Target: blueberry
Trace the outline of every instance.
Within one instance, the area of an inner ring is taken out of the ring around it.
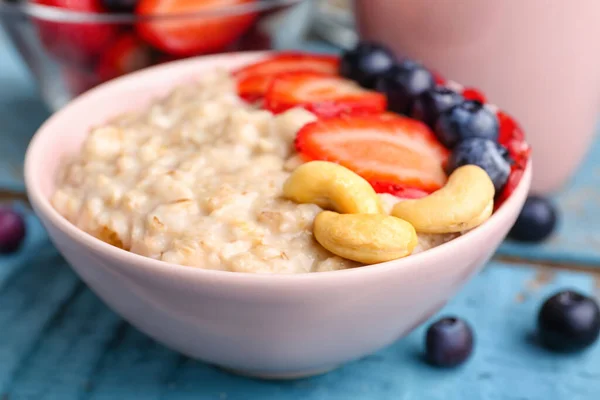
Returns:
[[[545,301],[539,311],[538,318],[538,338],[543,346],[552,350],[565,352],[582,350],[595,342],[600,334],[600,309],[594,299],[573,291],[563,291],[552,296]]]
[[[102,7],[111,12],[121,12],[132,13],[135,9],[140,0],[100,0]]]
[[[511,170],[511,162],[507,149],[500,145],[494,141],[483,138],[470,138],[459,143],[452,151],[447,163],[446,171],[449,175],[456,169],[464,165],[473,164],[479,166],[487,172],[493,183],[497,194],[499,194],[506,183],[509,177]]]
[[[555,208],[551,202],[546,198],[534,195],[527,198],[525,203],[517,220],[509,233],[510,238],[518,241],[527,242],[540,242],[548,238],[554,230],[557,222],[557,213]]]
[[[0,208],[0,253],[4,254],[16,251],[24,239],[26,230],[24,221],[21,215],[10,209],[4,208]]]
[[[445,317],[432,324],[427,330],[425,344],[426,358],[429,363],[435,366],[444,367],[453,367],[463,363],[469,358],[472,352],[474,343],[474,338],[471,327],[464,321],[455,317]]]
[[[496,115],[484,106],[481,102],[474,100],[468,100],[441,113],[437,121],[435,128],[436,135],[442,144],[451,149],[461,141],[472,137],[484,138],[497,141],[499,133],[499,124]]]
[[[377,77],[386,72],[395,64],[395,58],[392,52],[386,47],[371,43],[365,42],[360,44],[354,49],[346,52],[342,55],[340,63],[340,74],[349,79],[356,81],[362,86],[368,88],[374,88]]]
[[[434,129],[438,118],[441,113],[465,101],[462,95],[444,86],[437,86],[420,94],[415,100],[412,110],[411,116],[425,123]]]
[[[386,95],[388,100],[388,108],[392,111],[403,114],[410,115],[413,103],[419,95],[435,86],[435,81],[433,75],[425,67],[418,63],[410,60],[406,60],[399,64],[394,66],[377,80],[376,89]]]

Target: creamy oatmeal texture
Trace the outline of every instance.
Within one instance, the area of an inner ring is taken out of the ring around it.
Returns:
[[[52,199],[53,206],[76,226],[106,242],[141,255],[177,264],[238,272],[271,273],[302,273],[344,269],[360,265],[331,254],[315,241],[312,234],[312,222],[322,208],[311,204],[296,204],[280,197],[283,184],[299,161],[293,150],[293,140],[298,129],[317,117],[304,110],[294,109],[276,116],[267,111],[254,109],[238,99],[232,78],[225,71],[217,71],[197,83],[178,87],[170,94],[140,112],[124,115],[91,131],[78,155],[64,163],[57,179],[57,189]],[[415,252],[423,251],[451,239],[457,235],[419,235],[419,244]],[[398,199],[384,193],[381,198],[387,213]]]

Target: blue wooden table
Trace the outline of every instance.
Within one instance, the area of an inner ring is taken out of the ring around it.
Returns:
[[[440,314],[457,314],[470,321],[476,331],[476,348],[473,358],[461,368],[448,371],[431,368],[422,362],[423,327],[388,348],[321,377],[287,382],[266,382],[237,377],[170,351],[133,328],[108,309],[75,275],[49,242],[37,219],[24,204],[16,204],[27,215],[28,239],[19,253],[0,258],[0,400],[146,399],[293,400],[357,399],[472,400],[600,399],[600,345],[578,355],[559,355],[550,353],[537,346],[533,334],[536,312],[542,300],[557,290],[573,288],[592,295],[598,290],[600,279],[593,268],[600,265],[600,246],[592,245],[600,233],[600,216],[595,205],[600,197],[600,175],[593,162],[594,154],[600,154],[600,146],[595,146],[589,161],[570,187],[556,198],[564,213],[558,234],[545,246],[522,246],[506,243],[498,254],[520,259],[517,263],[492,261]],[[33,131],[48,116],[26,71],[0,33],[0,189],[0,198],[14,200],[22,190],[21,164],[24,150]],[[550,263],[570,264],[551,268],[543,264]]]

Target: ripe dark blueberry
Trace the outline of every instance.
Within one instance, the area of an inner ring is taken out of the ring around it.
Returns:
[[[600,310],[595,300],[573,291],[564,291],[554,295],[545,301],[540,309],[538,316],[538,337],[542,345],[551,350],[566,352],[582,350],[595,342],[600,334]]]
[[[447,163],[446,171],[449,175],[456,169],[464,165],[471,164],[477,165],[486,171],[490,177],[494,185],[497,195],[501,192],[509,177],[511,170],[511,161],[506,148],[491,140],[483,138],[470,138],[459,143],[452,151]]]
[[[101,4],[107,11],[114,12],[134,12],[135,9],[140,0],[101,0]]]
[[[360,44],[354,49],[346,52],[342,55],[340,63],[340,73],[342,76],[357,82],[362,86],[370,89],[374,88],[376,80],[380,75],[388,71],[394,65],[396,60],[391,50],[383,46],[366,42]]]
[[[401,63],[393,67],[379,78],[376,84],[376,89],[386,95],[388,99],[388,108],[392,111],[406,115],[410,115],[413,103],[419,95],[435,86],[435,80],[430,71],[420,64],[410,60],[406,60]]]
[[[441,113],[465,101],[462,95],[444,86],[437,86],[424,92],[416,98],[412,108],[411,116],[425,123],[433,129],[434,129],[438,118]]]
[[[468,100],[442,113],[438,119],[435,128],[436,135],[442,144],[451,149],[460,142],[466,139],[475,137],[488,139],[497,142],[499,133],[499,125],[497,117],[479,101]]]
[[[425,344],[426,359],[431,365],[442,367],[453,367],[461,364],[469,358],[472,352],[474,343],[474,338],[471,327],[464,321],[458,318],[452,317],[447,317],[439,320],[431,325],[427,330]]]
[[[529,196],[526,201],[517,220],[509,233],[510,238],[518,241],[527,242],[540,242],[546,239],[551,235],[555,228],[557,223],[557,213],[555,208],[549,200],[543,197],[537,196]]]
[[[0,253],[4,254],[16,251],[24,239],[26,231],[25,223],[21,215],[10,209],[6,208],[0,208]]]

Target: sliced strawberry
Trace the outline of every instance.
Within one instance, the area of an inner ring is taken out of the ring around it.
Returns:
[[[249,65],[239,70],[234,73],[238,81],[238,92],[241,97],[252,101],[262,97],[266,92],[275,76],[280,73],[310,71],[333,75],[338,74],[339,64],[339,58],[334,56],[324,55],[309,54],[294,52],[280,53],[260,62]]]
[[[407,199],[416,199],[424,197],[431,193],[414,187],[409,187],[392,183],[383,182],[375,181],[370,182],[371,185],[377,193],[388,193],[400,198]]]
[[[518,185],[523,175],[531,153],[531,148],[525,140],[525,136],[519,124],[510,116],[506,112],[498,111],[497,115],[500,127],[499,139],[499,143],[506,147],[511,157],[514,161],[509,178],[503,190],[497,197],[495,204],[496,209],[500,207],[510,196]]]
[[[439,85],[443,86],[446,82],[446,79],[440,74],[434,71],[431,72],[434,78],[436,84]]]
[[[521,168],[525,168],[528,160],[531,153],[531,149],[529,145],[524,141],[511,140],[506,146],[511,157],[517,165]]]
[[[283,112],[294,107],[302,107],[322,117],[332,117],[347,114],[376,114],[386,111],[386,97],[380,93],[362,88],[354,82],[340,77],[312,72],[293,72],[278,75],[271,84],[265,97],[265,108],[275,113]]]
[[[429,193],[440,188],[445,184],[447,177],[442,166],[448,156],[448,151],[437,140],[429,128],[421,122],[406,117],[372,116],[345,116],[320,120],[304,126],[298,133],[295,144],[297,150],[305,160],[321,160],[339,163],[352,170],[366,179],[379,191],[385,191],[393,194],[400,189],[414,188]]]
[[[473,88],[464,88],[462,92],[463,97],[468,100],[476,100],[481,102],[482,103],[486,103],[487,101],[486,97],[478,90]]]
[[[520,182],[524,173],[524,169],[516,165],[515,164],[512,168],[507,182],[495,201],[494,207],[496,211],[510,196],[514,191]]]
[[[234,75],[239,78],[258,75],[266,77],[279,73],[290,72],[311,71],[326,74],[337,75],[339,67],[339,57],[335,56],[309,53],[295,52],[280,52],[261,61],[246,66],[234,72]]]
[[[186,17],[151,21],[139,23],[137,27],[141,37],[160,50],[176,56],[186,56],[202,54],[219,51],[226,48],[242,36],[253,24],[257,17],[256,12],[237,12],[233,11],[229,14],[220,14],[225,9],[231,9],[257,2],[257,0],[141,0],[135,12],[141,16],[172,15],[189,15]],[[215,13],[215,16],[202,16],[202,13]],[[188,16],[193,13],[199,13],[197,17]]]
[[[499,122],[500,127],[499,140],[501,144],[507,143],[509,140],[513,140],[524,141],[525,137],[524,133],[520,126],[516,122],[513,118],[506,113],[502,111],[498,111],[497,115]]]
[[[239,97],[249,102],[254,102],[258,100],[262,99],[272,79],[272,75],[268,77],[259,75],[251,75],[244,78],[238,79],[237,84],[237,90]]]
[[[531,150],[530,146],[525,140],[524,134],[521,128],[514,119],[504,112],[498,110],[497,115],[500,127],[499,138],[499,143],[507,148],[511,157],[517,166],[524,169],[530,156]]]
[[[115,43],[103,56],[97,68],[97,75],[104,81],[147,67],[153,64],[156,58],[152,48],[133,35],[128,34],[119,38]]]
[[[404,118],[406,117],[402,115],[391,111],[386,111],[378,115],[380,116],[380,117],[385,119]]]
[[[85,23],[69,21],[61,22],[52,20],[48,18],[33,18],[42,43],[48,52],[64,63],[84,67],[92,65],[96,60],[111,44],[118,33],[118,25],[105,23]],[[38,4],[66,9],[73,11],[91,13],[101,13],[105,11],[98,0],[33,0]]]

